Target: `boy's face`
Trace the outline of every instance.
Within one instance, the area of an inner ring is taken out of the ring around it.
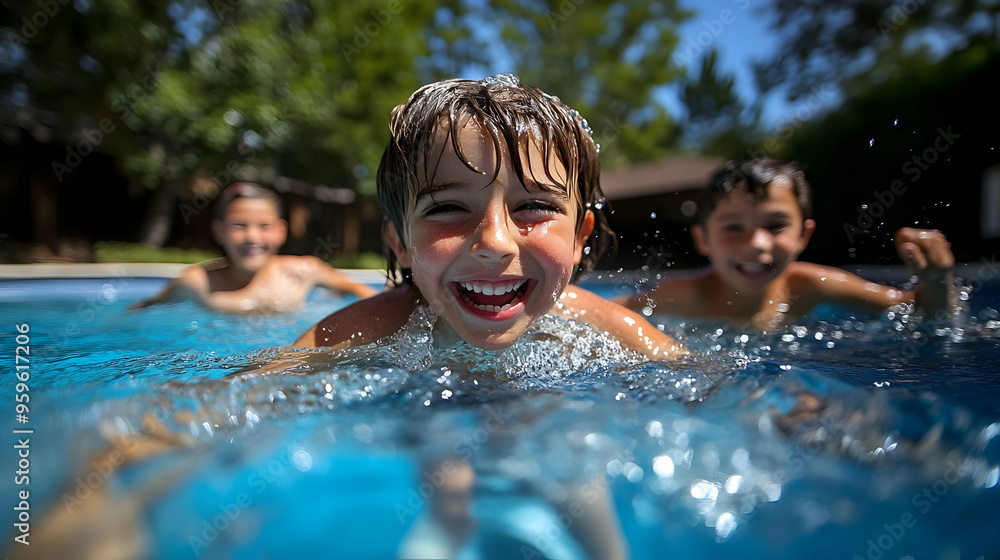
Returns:
[[[697,224],[691,228],[697,251],[709,258],[717,275],[739,293],[761,294],[770,282],[778,278],[789,264],[794,261],[806,246],[815,226],[814,220],[804,220],[790,181],[786,178],[780,177],[768,185],[765,198],[758,197],[744,189],[737,189],[719,201],[703,227]]]
[[[497,159],[491,137],[473,120],[458,132],[461,148],[471,165],[486,174],[474,172],[461,162],[442,131],[432,151],[432,162],[440,152],[440,163],[429,173],[430,181],[417,195],[413,209],[405,219],[405,247],[390,223],[386,236],[401,266],[412,270],[413,281],[432,309],[442,316],[463,340],[477,347],[493,350],[511,346],[530,326],[535,319],[548,312],[567,286],[575,266],[580,263],[583,246],[593,227],[593,215],[588,211],[580,230],[576,230],[577,212],[575,201],[555,187],[567,183],[565,166],[553,155],[546,175],[540,148],[533,143],[521,148],[522,162],[532,167],[524,172],[527,190],[513,170],[506,145],[502,149],[503,161],[495,181],[489,182]]]
[[[251,271],[257,271],[271,256],[275,255],[286,240],[287,232],[286,223],[280,217],[274,204],[263,198],[241,198],[232,201],[227,208],[224,219],[213,221],[213,232],[216,242],[221,245],[231,265]]]

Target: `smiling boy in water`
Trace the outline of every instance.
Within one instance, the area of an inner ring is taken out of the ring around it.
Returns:
[[[588,323],[618,339],[626,348],[658,359],[687,351],[639,315],[569,283],[578,265],[593,266],[611,233],[595,203],[600,198],[598,149],[584,120],[556,98],[521,83],[510,73],[480,81],[453,79],[424,86],[393,111],[390,122],[391,138],[378,169],[377,186],[380,206],[386,218],[384,230],[389,277],[396,278],[397,265],[402,278],[398,287],[340,310],[313,326],[294,343],[294,347],[348,347],[369,343],[399,331],[419,306],[427,306],[439,317],[434,330],[435,341],[463,341],[488,351],[511,347],[542,315],[551,314]]]
[[[676,316],[746,320],[755,327],[764,330],[779,327],[788,318],[802,316],[819,303],[834,303],[874,311],[913,301],[930,317],[944,316],[952,311],[955,301],[951,270],[955,261],[948,242],[939,231],[902,228],[894,234],[898,254],[920,280],[915,290],[904,290],[868,281],[844,270],[796,260],[815,230],[815,220],[808,219],[812,204],[810,188],[802,172],[792,164],[768,158],[727,161],[704,190],[695,225],[690,228],[696,249],[710,260],[711,266],[690,277],[664,280],[648,291],[620,298],[619,302],[631,309]]]
[[[586,121],[556,98],[521,83],[510,73],[479,81],[452,79],[423,86],[391,113],[391,137],[377,172],[378,201],[386,219],[383,232],[388,274],[398,287],[333,313],[303,334],[292,346],[346,348],[370,343],[394,335],[429,308],[433,319],[433,342],[448,345],[462,341],[483,350],[500,350],[512,346],[546,315],[583,322],[617,339],[624,348],[657,360],[688,353],[680,344],[648,323],[641,315],[570,284],[577,267],[591,267],[613,234],[600,211],[598,150]],[[570,529],[592,558],[625,558],[626,548],[608,502],[586,503],[572,515],[577,521]]]
[[[179,277],[170,281],[156,296],[134,304],[133,309],[167,301],[192,300],[214,310],[230,313],[277,313],[297,309],[316,285],[365,298],[377,292],[369,286],[353,282],[340,272],[313,256],[277,255],[278,251],[287,239],[287,224],[281,217],[281,202],[274,192],[250,183],[233,183],[222,192],[216,206],[216,215],[212,223],[213,238],[224,250],[228,262],[223,266],[212,268],[197,264],[185,269]]]

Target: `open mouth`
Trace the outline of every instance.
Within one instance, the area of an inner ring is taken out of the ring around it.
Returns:
[[[534,282],[524,278],[519,279],[500,281],[478,281],[456,282],[451,283],[453,290],[461,301],[480,315],[484,315],[492,318],[501,319],[516,312],[522,305]]]
[[[749,278],[758,279],[766,277],[770,275],[774,267],[773,263],[743,262],[745,263],[737,263],[734,268],[741,274]]]
[[[242,247],[242,252],[245,257],[250,257],[262,255],[267,253],[266,247],[258,245],[247,245]]]

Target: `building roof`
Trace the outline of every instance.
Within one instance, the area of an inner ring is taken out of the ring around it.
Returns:
[[[667,157],[657,161],[640,163],[623,169],[602,173],[601,180],[602,189],[608,200],[615,201],[698,189],[708,182],[712,175],[725,160],[719,157],[706,156],[682,157]]]

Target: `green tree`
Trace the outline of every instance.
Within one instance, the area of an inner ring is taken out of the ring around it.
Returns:
[[[858,0],[846,3],[820,0],[775,0],[763,9],[773,14],[773,28],[783,41],[782,46],[771,59],[756,66],[759,89],[766,92],[777,86],[784,87],[792,100],[805,95],[817,84],[844,80],[874,70],[883,78],[899,74],[899,65],[918,53],[939,59],[951,51],[963,49],[970,42],[996,36],[1000,15],[1000,4],[990,0]]]
[[[482,38],[484,58],[496,71],[513,70],[525,81],[557,96],[587,117],[602,148],[601,154],[605,167],[615,167],[631,162],[656,159],[675,147],[680,131],[673,119],[655,98],[659,90],[678,78],[678,71],[671,58],[678,41],[675,27],[691,15],[676,2],[595,0],[584,2],[577,0],[494,0],[484,7],[478,20],[490,22],[497,35],[488,33]]]
[[[388,111],[421,83],[437,74],[430,38],[439,34],[459,40],[462,32],[436,23],[436,16],[461,6],[456,2],[362,0],[355,2],[271,2],[259,0],[215,0],[149,3],[132,0],[107,0],[84,3],[86,14],[53,1],[60,13],[49,16],[43,29],[26,40],[8,42],[15,63],[2,68],[8,98],[23,90],[33,113],[56,116],[50,127],[55,140],[73,146],[79,136],[107,120],[109,129],[95,148],[115,158],[132,181],[156,192],[143,240],[156,246],[165,242],[177,197],[198,186],[209,196],[235,178],[267,180],[280,173],[315,183],[371,192],[373,172],[385,140]],[[4,21],[11,31],[20,17],[32,21],[34,4],[24,3]],[[74,170],[64,161],[51,170],[58,182]]]
[[[760,117],[760,107],[748,108],[735,90],[735,77],[731,74],[721,73],[718,67],[718,52],[713,48],[703,57],[699,71],[694,75],[687,74],[680,80],[682,104],[687,108],[684,138],[702,153],[730,156],[744,150],[757,134]]]

